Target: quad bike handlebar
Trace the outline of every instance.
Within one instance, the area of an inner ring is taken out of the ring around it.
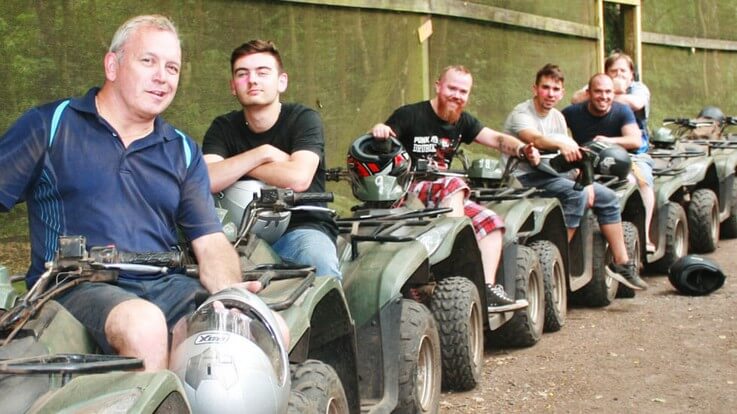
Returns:
[[[664,126],[671,125],[678,125],[678,126],[690,129],[695,129],[701,127],[713,126],[716,121],[712,120],[704,120],[685,118],[666,118],[662,121]]]
[[[262,188],[260,197],[254,198],[255,207],[282,207],[286,209],[293,206],[304,204],[323,202],[331,202],[335,199],[333,193],[329,192],[295,192],[291,189],[271,188]]]
[[[557,155],[550,160],[550,165],[556,172],[560,173],[567,172],[573,169],[579,169],[579,173],[575,180],[574,189],[581,192],[586,186],[591,185],[594,181],[594,174],[595,174],[593,162],[595,156],[587,149],[581,146],[580,150],[582,158],[574,162],[568,162],[562,154]]]
[[[21,297],[16,305],[0,316],[0,332],[10,332],[2,344],[7,344],[36,312],[47,302],[83,282],[115,282],[120,272],[149,275],[166,274],[172,269],[184,269],[188,275],[197,275],[197,267],[184,264],[184,255],[180,252],[147,252],[141,253],[121,252],[114,246],[93,247],[88,252],[85,236],[60,236],[55,259],[46,263],[46,269],[33,286]]]

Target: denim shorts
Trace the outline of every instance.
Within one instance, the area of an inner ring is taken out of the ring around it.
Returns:
[[[578,228],[586,208],[588,197],[587,192],[574,189],[575,182],[569,178],[551,175],[543,172],[532,172],[516,177],[521,184],[527,187],[535,187],[544,191],[545,195],[557,198],[562,203],[566,228]],[[594,183],[595,199],[593,209],[599,223],[604,225],[621,222],[621,216],[619,202],[614,191],[598,183]]]
[[[106,319],[114,307],[125,301],[139,298],[151,302],[160,308],[166,319],[169,332],[180,319],[195,310],[195,295],[199,292],[207,292],[197,279],[178,274],[172,274],[156,278],[134,279],[120,277],[115,284],[96,282],[85,282],[56,299],[63,306],[78,320],[85,326],[105,353],[115,353],[108,342],[104,331]]]
[[[650,155],[646,153],[639,154],[635,154],[631,155],[633,174],[635,177],[644,181],[652,188],[654,184],[653,170],[654,162]]]

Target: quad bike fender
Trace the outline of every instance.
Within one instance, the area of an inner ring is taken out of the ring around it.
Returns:
[[[190,413],[190,409],[182,384],[173,372],[166,370],[153,373],[141,372],[123,372],[119,371],[101,374],[94,374],[78,376],[61,388],[54,389],[35,403],[28,412],[33,413],[89,412],[101,412],[114,406],[119,407],[127,413],[151,413],[160,408],[164,412]]]
[[[9,412],[56,413],[74,405],[83,411],[90,407],[90,412],[97,411],[121,398],[133,398],[136,402],[142,398],[156,399],[160,402],[167,396],[155,397],[146,388],[149,381],[137,378],[129,381],[136,382],[131,388],[134,394],[113,396],[113,382],[106,382],[100,392],[81,391],[63,383],[61,375],[10,374],[6,376],[0,376],[0,391],[4,391],[3,408]],[[82,324],[75,319],[69,312],[53,300],[46,303],[35,316],[24,327],[16,338],[6,345],[0,347],[0,359],[10,359],[34,357],[56,354],[91,354],[100,353],[99,349]],[[161,375],[173,378],[171,389],[180,389],[180,395],[184,395],[178,380],[172,372],[166,371]],[[91,401],[100,395],[104,405],[96,405]],[[134,409],[128,412],[153,412],[153,409]],[[181,407],[188,409],[186,402]],[[97,410],[91,409],[98,406]],[[105,376],[95,375],[101,378]]]
[[[373,317],[380,308],[395,298],[402,288],[410,278],[419,283],[427,282],[429,275],[428,251],[419,241],[382,243],[376,242],[360,242],[359,247],[360,253],[355,260],[341,263],[341,269],[343,276],[343,286],[350,310],[356,326],[361,326]]]
[[[48,301],[41,309],[38,314],[27,323],[22,330],[33,334],[44,348],[48,350],[47,354],[66,353],[78,353],[85,354],[100,353],[95,341],[87,332],[86,328],[78,321],[64,308],[55,301]]]
[[[655,199],[655,206],[658,208],[667,202],[672,200],[678,203],[683,195],[682,192],[684,184],[680,179],[668,176],[655,177],[654,183]]]
[[[497,282],[503,284],[508,295],[515,297],[516,282],[517,262],[518,249],[519,245],[514,239],[508,242],[505,240],[499,266],[497,271],[496,278]],[[492,330],[496,330],[514,317],[514,310],[507,312],[489,314],[487,329]],[[482,293],[481,298],[484,310],[488,305],[486,295]],[[484,289],[479,292],[485,292]]]
[[[720,208],[720,223],[725,220],[731,215],[732,205],[735,201],[735,194],[732,194],[735,180],[735,174],[733,172],[725,176],[721,177],[719,185],[719,191],[718,196]]]
[[[509,242],[518,240],[519,237],[523,237],[535,229],[534,205],[529,200],[525,199],[519,200],[511,200],[499,202],[489,203],[485,206],[504,218],[505,228],[505,232],[504,236],[505,244]]]
[[[454,234],[452,240],[449,236],[445,243],[451,252],[443,254],[441,260],[433,256],[430,257],[431,269],[432,276],[435,282],[439,282],[444,279],[449,277],[460,276],[470,280],[476,287],[479,292],[485,292],[485,281],[481,259],[481,254],[475,232],[469,220],[468,224],[458,229],[459,231]]]
[[[598,230],[597,220],[593,212],[589,209],[587,209],[575,234],[569,245],[567,262],[569,266],[567,269],[569,279],[568,284],[570,292],[574,292],[586,286],[593,278],[593,250],[594,232]]]
[[[533,238],[551,240],[558,246],[557,239],[561,231],[565,234],[565,221],[561,204],[557,198],[536,198],[529,200],[534,216],[531,230],[524,230],[529,232],[528,238]]]
[[[737,149],[730,149],[716,150],[716,148],[712,154],[717,169],[718,175],[722,180],[731,175],[733,175],[737,168]]]
[[[291,362],[301,362],[309,358],[315,347],[323,346],[338,338],[345,337],[349,338],[349,342],[354,342],[354,327],[343,290],[337,280],[331,276],[316,277],[312,285],[289,307],[279,312],[290,330],[290,344],[288,350]],[[297,279],[285,279],[271,282],[268,288],[259,293],[259,297],[264,300],[267,304],[281,301],[295,289],[301,281]],[[324,322],[329,315],[331,323]]]
[[[720,221],[723,221],[730,216],[731,205],[734,201],[733,186],[735,178],[735,171],[737,171],[737,151],[729,148],[724,150],[715,150],[713,156],[717,170],[717,174],[719,178],[719,189],[718,196],[720,207]]]
[[[290,363],[301,363],[309,359],[319,360],[331,366],[339,376],[349,404],[350,413],[359,412],[360,406],[358,391],[356,337],[356,331],[348,306],[344,292],[338,280],[331,276],[316,277],[311,286],[289,307],[279,312],[289,328],[290,340],[288,351]],[[266,303],[281,302],[302,282],[298,279],[273,280],[268,288],[258,294]]]
[[[400,349],[400,333],[402,306],[402,298],[398,293],[393,299],[387,302],[364,323],[357,326],[357,337],[358,351],[361,356],[357,362],[357,370],[360,380],[360,393],[362,401],[379,401],[371,408],[370,412],[380,413],[391,412],[396,408],[399,398],[399,371],[401,354]]]
[[[677,166],[678,173],[674,175],[667,174],[661,175],[656,175],[654,184],[656,200],[656,206],[661,206],[668,201],[673,201],[680,202],[683,195],[682,189],[687,188],[710,188],[716,192],[718,188],[717,170],[713,158],[704,156],[685,160],[685,162]]]
[[[709,156],[710,157],[701,157],[690,160],[684,172],[679,177],[683,182],[684,185],[689,186],[695,186],[704,187],[708,181],[717,177],[717,169],[713,158]],[[712,189],[716,190],[718,189],[714,188]]]
[[[646,240],[646,232],[645,223],[646,213],[643,199],[637,184],[628,181],[613,189],[619,199],[622,218],[622,222],[632,222],[638,230],[639,240]],[[646,258],[645,243],[640,243],[640,257]]]
[[[634,196],[639,196],[639,190],[638,186],[634,183],[628,181],[628,182],[622,184],[614,187],[610,187],[616,194],[620,204],[620,208],[623,212],[627,204],[628,200]]]

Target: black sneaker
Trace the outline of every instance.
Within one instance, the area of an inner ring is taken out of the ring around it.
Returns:
[[[525,299],[514,300],[507,296],[503,286],[486,284],[486,295],[488,308],[488,312],[493,313],[503,312],[516,310],[524,308],[529,305],[527,300]]]
[[[607,275],[628,287],[635,290],[644,290],[648,288],[647,283],[638,276],[634,263],[631,261],[625,264],[621,264],[610,263],[606,268]]]

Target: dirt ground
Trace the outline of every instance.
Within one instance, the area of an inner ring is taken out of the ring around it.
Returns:
[[[473,391],[461,393],[442,393],[440,413],[592,413],[737,413],[737,261],[737,240],[720,241],[717,251],[706,256],[717,260],[728,277],[724,287],[709,296],[693,297],[679,295],[670,284],[666,276],[652,275],[645,278],[651,288],[632,299],[618,299],[610,306],[600,309],[577,308],[569,309],[567,322],[561,331],[544,335],[539,344],[527,349],[486,349],[483,382]]]

